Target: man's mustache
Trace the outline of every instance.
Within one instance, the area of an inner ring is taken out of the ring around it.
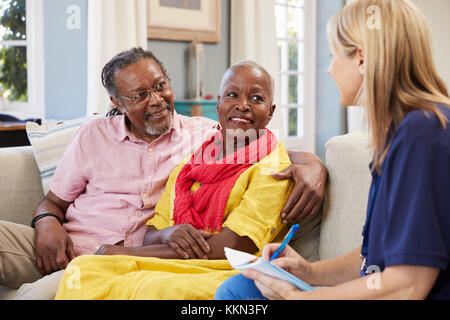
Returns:
[[[156,114],[157,114],[161,113],[164,109],[168,109],[170,112],[171,108],[170,104],[164,102],[158,107],[151,107],[153,108],[152,112],[145,112],[144,117],[145,120],[147,120],[149,119]]]

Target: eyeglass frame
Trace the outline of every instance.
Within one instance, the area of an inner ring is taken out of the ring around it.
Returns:
[[[131,98],[124,96],[120,96],[120,98],[123,98],[133,103],[133,106],[138,106],[146,100],[146,98],[150,97],[154,93],[159,96],[160,96],[168,89],[167,85],[161,92],[157,91],[156,87],[162,83],[163,82],[169,82],[170,85],[170,80],[167,76],[159,81],[154,85],[152,89],[143,90]],[[144,93],[150,93],[140,102],[136,102],[137,97],[141,94],[143,94]]]

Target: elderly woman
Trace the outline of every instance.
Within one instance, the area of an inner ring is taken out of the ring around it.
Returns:
[[[408,0],[357,0],[350,3],[329,22],[329,37],[333,58],[329,73],[339,86],[342,106],[359,105],[366,107],[370,126],[374,157],[371,166],[373,179],[370,191],[366,223],[363,232],[364,240],[362,246],[347,255],[330,260],[309,263],[289,247],[274,263],[288,270],[312,285],[330,287],[310,292],[301,292],[289,284],[261,274],[253,270],[245,273],[246,277],[256,280],[256,284],[240,276],[230,278],[217,292],[216,299],[446,299],[450,299],[450,273],[449,269],[450,251],[450,125],[450,100],[445,84],[437,73],[432,58],[429,33],[425,19],[418,9]],[[264,249],[263,258],[269,258],[278,245],[268,245]],[[380,14],[376,16],[368,15],[375,7]]]
[[[289,156],[282,143],[278,142],[274,134],[266,128],[274,113],[273,96],[273,80],[264,68],[252,62],[242,62],[231,67],[224,75],[217,109],[220,123],[217,133],[177,167],[170,176],[163,194],[155,209],[155,215],[148,223],[149,229],[145,237],[144,247],[130,248],[118,246],[102,246],[97,253],[108,256],[85,256],[77,258],[70,263],[61,282],[56,299],[212,299],[217,287],[229,277],[237,273],[225,260],[224,246],[260,255],[263,246],[282,237],[287,229],[282,223],[280,213],[292,189],[292,181],[273,179],[271,172],[283,170],[290,165]]]

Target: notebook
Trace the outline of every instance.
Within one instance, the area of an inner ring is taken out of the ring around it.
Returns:
[[[270,276],[278,278],[286,281],[290,283],[298,288],[303,291],[310,291],[314,290],[314,288],[287,271],[273,264],[268,261],[250,254],[240,251],[225,247],[225,254],[229,263],[233,268],[238,270],[253,269]]]

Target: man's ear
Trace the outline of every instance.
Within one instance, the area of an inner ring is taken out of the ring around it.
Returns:
[[[122,107],[118,100],[116,99],[112,96],[110,96],[110,100],[114,105],[117,109],[119,109],[121,113],[125,115],[126,113],[127,115],[127,111],[122,108]]]

